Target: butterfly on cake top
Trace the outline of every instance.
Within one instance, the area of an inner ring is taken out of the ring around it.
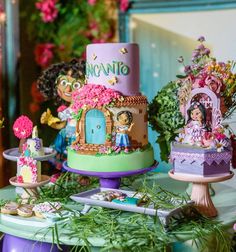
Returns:
[[[222,120],[231,114],[235,106],[233,100],[236,84],[232,85],[235,80],[235,76],[232,72],[233,62],[224,63],[217,61],[209,56],[210,50],[204,46],[204,37],[199,37],[200,44],[193,52],[192,64],[185,67],[186,76],[183,76],[179,81],[180,88],[178,93],[180,106],[180,110],[185,118],[185,126],[181,129],[179,134],[172,144],[171,155],[171,159],[173,162],[174,172],[196,174],[206,176],[229,173],[230,167],[230,161],[232,157],[230,142],[224,131]],[[178,61],[184,63],[182,56]]]

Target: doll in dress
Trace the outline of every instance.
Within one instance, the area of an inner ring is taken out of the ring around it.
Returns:
[[[134,124],[132,121],[133,120],[132,113],[128,111],[122,111],[117,114],[116,137],[116,144],[117,150],[119,150],[123,147],[125,148],[124,151],[127,152],[128,152],[128,148],[130,145],[128,133],[129,132],[131,131]]]
[[[183,143],[200,146],[203,144],[203,140],[207,131],[206,122],[206,110],[203,104],[202,104],[198,102],[193,102],[189,108],[187,112],[188,118],[186,126],[184,128],[184,136]]]
[[[57,110],[58,114],[58,117],[54,117],[51,113],[50,109],[43,113],[40,120],[42,124],[46,124],[55,129],[60,130],[52,146],[57,152],[57,159],[62,160],[66,158],[66,147],[70,145],[75,139],[75,135],[76,121],[72,115],[72,110],[70,106],[72,101],[72,92],[77,89],[81,88],[85,82],[85,63],[82,61],[78,61],[74,59],[71,62],[67,63],[62,62],[62,63],[55,64],[50,67],[44,71],[38,80],[37,84],[40,91],[47,100],[52,99],[54,100],[56,105],[60,105]],[[60,166],[60,162],[57,164]]]

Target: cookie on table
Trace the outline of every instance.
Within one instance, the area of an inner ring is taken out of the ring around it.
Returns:
[[[60,202],[43,202],[45,203],[40,203],[35,205],[32,210],[34,211],[36,217],[41,218],[45,218],[44,215],[44,213],[53,213],[59,210],[62,206]]]
[[[1,213],[5,214],[16,215],[17,215],[17,209],[19,206],[19,204],[15,202],[10,202],[6,203],[2,208],[1,206]]]
[[[17,214],[20,216],[25,217],[31,217],[33,214],[33,209],[32,211],[33,206],[26,204],[24,205],[20,205],[17,210]]]

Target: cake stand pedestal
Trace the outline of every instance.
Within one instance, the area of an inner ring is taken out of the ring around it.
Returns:
[[[19,183],[17,182],[17,178],[16,176],[9,179],[10,184],[14,186],[23,188],[25,189],[22,195],[21,194],[22,202],[24,203],[28,203],[28,200],[31,199],[37,199],[39,194],[37,188],[46,184],[50,182],[50,177],[46,175],[42,175],[41,177],[41,181],[40,181],[36,183]]]
[[[221,176],[203,177],[195,175],[185,174],[176,173],[172,170],[168,173],[171,178],[172,178],[176,180],[187,182],[191,182],[192,183],[192,187],[191,200],[193,200],[196,207],[202,214],[208,217],[213,217],[217,216],[217,211],[211,199],[211,197],[209,191],[209,183],[213,183],[220,182],[227,180],[233,177],[235,173],[231,172],[228,174]]]
[[[49,182],[50,180],[50,178],[49,177],[45,175],[41,175],[41,182],[32,184],[28,183],[17,183],[16,181],[16,177],[12,177],[9,181],[12,185],[16,186],[16,193],[21,194],[21,190],[20,192],[18,188],[25,188],[24,192],[22,193],[21,197],[27,199],[30,197],[33,197],[37,195],[38,194],[37,189],[37,187],[39,187]],[[17,162],[18,157],[22,154],[19,152],[19,148],[10,148],[12,149],[8,149],[3,152],[3,157],[8,160],[16,162]],[[41,156],[34,157],[35,160],[40,161],[46,161],[52,158],[56,155],[56,151],[51,148],[45,147],[44,148],[44,152],[45,154]]]
[[[68,166],[66,160],[63,164],[63,168],[64,168],[68,171],[75,173],[81,174],[82,175],[98,177],[99,178],[100,186],[101,187],[107,188],[118,189],[120,186],[121,178],[124,177],[141,174],[143,174],[156,168],[158,164],[158,163],[156,160],[152,166],[141,169],[133,170],[129,171],[113,172],[97,172],[80,170],[71,168]]]

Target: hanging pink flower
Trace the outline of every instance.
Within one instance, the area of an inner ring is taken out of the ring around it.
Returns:
[[[13,125],[13,130],[16,137],[20,139],[24,139],[28,137],[32,134],[33,124],[33,122],[26,116],[23,115],[16,119],[16,120]]]
[[[88,0],[88,2],[87,0],[88,4],[92,6],[95,5],[97,0]]]
[[[46,68],[50,65],[53,58],[53,51],[52,51],[55,47],[55,45],[51,43],[43,43],[45,44],[40,44],[36,45],[36,47],[34,51],[35,56],[35,60],[37,64],[41,66],[42,68]]]
[[[43,21],[43,22],[47,23],[52,22],[57,18],[58,14],[58,9],[56,8],[56,4],[57,0],[41,0],[37,2],[36,3],[35,5],[37,9],[41,11],[41,17]]]
[[[120,0],[120,11],[122,12],[126,12],[128,10],[129,6],[129,0]]]

